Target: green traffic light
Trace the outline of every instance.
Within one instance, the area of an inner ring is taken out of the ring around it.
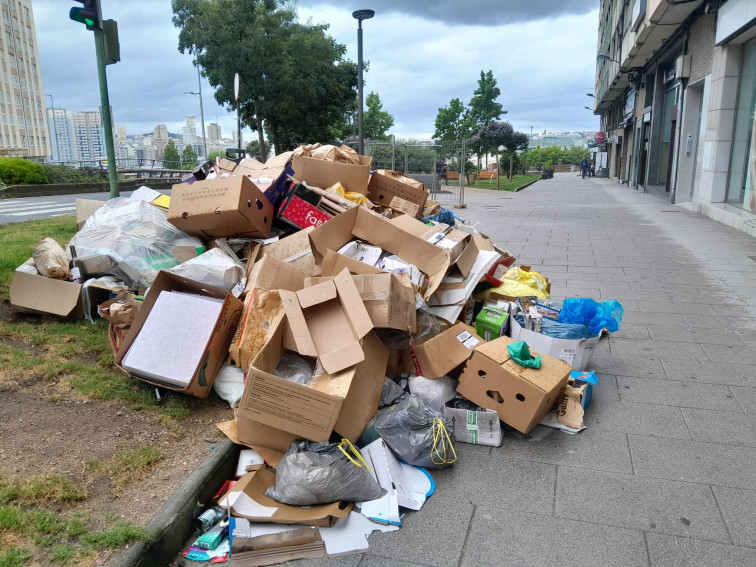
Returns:
[[[69,12],[69,16],[71,20],[84,24],[90,29],[93,29],[96,25],[96,20],[89,16],[91,12],[82,8],[72,7]]]

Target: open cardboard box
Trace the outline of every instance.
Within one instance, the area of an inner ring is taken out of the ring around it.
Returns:
[[[495,410],[501,420],[523,433],[527,433],[535,427],[555,405],[560,394],[567,382],[571,368],[568,364],[548,355],[542,355],[542,366],[538,369],[522,367],[510,359],[507,346],[515,341],[507,337],[501,337],[490,342],[481,344],[475,347],[460,376],[457,392],[483,408]],[[534,357],[541,353],[530,351]]]
[[[395,171],[389,170],[376,170],[371,174],[368,190],[368,196],[370,200],[377,204],[385,206],[415,218],[422,215],[429,192],[422,183]]]
[[[240,439],[255,448],[261,445],[274,449],[286,448],[288,434],[313,441],[327,441],[333,431],[355,443],[368,423],[377,410],[388,361],[388,350],[373,332],[369,332],[358,345],[363,353],[363,360],[355,365],[331,374],[323,373],[306,386],[294,383],[274,375],[284,349],[284,327],[289,326],[285,317],[277,327],[271,338],[251,364],[241,402],[237,411],[237,426]],[[266,438],[266,428],[281,431],[274,447]],[[256,428],[255,424],[262,424],[265,428]]]
[[[431,379],[440,378],[448,374],[452,373],[466,362],[472,353],[473,348],[484,342],[472,327],[460,322],[438,335],[423,343],[414,345],[409,348],[404,362],[405,371]]]
[[[356,207],[338,215],[323,225],[312,230],[310,237],[313,253],[318,264],[322,263],[327,250],[338,250],[352,239],[356,238],[383,249],[414,265],[428,276],[428,287],[424,294],[425,299],[429,298],[438,287],[445,276],[449,267],[449,253],[391,224],[391,222],[369,211],[363,207]],[[324,272],[323,275],[335,275]]]
[[[173,185],[170,206],[168,210],[168,221],[182,231],[205,239],[227,236],[266,237],[270,234],[274,215],[273,205],[248,177],[242,176],[225,177],[192,182]]]
[[[370,178],[370,168],[373,157],[367,156],[359,156],[360,165],[318,159],[296,154],[292,160],[292,167],[294,171],[294,178],[299,182],[306,182],[307,185],[325,189],[337,183],[341,184],[345,191],[359,193],[364,195],[368,194],[368,186]]]
[[[512,339],[518,341],[525,341],[529,347],[540,352],[545,353],[564,361],[576,370],[585,370],[588,364],[592,354],[600,339],[600,335],[587,339],[562,339],[550,337],[546,335],[525,329],[517,321],[513,316],[510,325],[510,334]]]
[[[321,276],[321,267],[316,264],[309,238],[309,234],[314,230],[314,226],[302,230],[286,236],[277,241],[262,247],[262,254],[276,258],[287,264],[295,267],[301,270],[310,276]]]
[[[228,348],[242,313],[243,303],[225,290],[175,275],[165,271],[160,271],[149,291],[128,333],[120,346],[115,358],[115,363],[119,368],[141,380],[155,385],[205,399],[212,390],[214,381],[228,354]],[[159,296],[161,291],[172,291],[199,295],[219,299],[222,305],[211,335],[189,384],[183,388],[145,376],[137,376],[129,372],[121,365],[124,357],[144,326]]]

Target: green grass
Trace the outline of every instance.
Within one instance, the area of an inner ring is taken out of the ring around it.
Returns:
[[[86,493],[75,486],[71,480],[61,475],[46,475],[22,480],[7,481],[0,477],[0,504],[7,504],[14,503],[25,506],[33,506],[41,503],[54,504],[63,504],[82,500],[86,498]]]
[[[135,449],[122,451],[116,454],[106,463],[96,459],[88,461],[84,464],[92,472],[106,475],[110,477],[113,488],[121,489],[134,479],[144,476],[156,464],[162,459],[162,451],[155,446],[145,445]]]
[[[16,268],[31,257],[34,246],[44,237],[50,237],[56,240],[61,246],[65,246],[76,231],[76,223],[75,216],[64,216],[55,218],[4,225],[0,226],[0,250],[4,251],[0,257],[0,300],[8,299],[8,288]]]
[[[491,189],[503,191],[515,191],[524,186],[540,178],[540,174],[530,174],[526,175],[514,175],[511,183],[508,181],[506,176],[502,176],[499,180],[499,186],[497,189],[497,179],[478,181],[473,185],[468,187],[487,189]]]
[[[22,548],[13,547],[0,552],[0,567],[20,567],[30,562],[33,557],[31,553],[27,550]]]

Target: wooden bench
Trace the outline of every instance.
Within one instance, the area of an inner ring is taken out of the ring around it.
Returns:
[[[446,175],[446,179],[449,180],[459,180],[459,172],[457,171],[448,171]]]
[[[493,180],[498,178],[498,171],[491,171],[485,170],[483,171],[479,171],[476,178],[478,181],[483,180]]]

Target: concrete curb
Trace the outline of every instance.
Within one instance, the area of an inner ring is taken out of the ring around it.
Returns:
[[[45,196],[105,192],[109,192],[111,187],[106,183],[75,183],[73,184],[17,185],[0,188],[0,199]],[[157,190],[169,190],[178,181],[169,179],[145,178],[119,182],[118,185],[119,191],[133,191],[144,185]]]
[[[233,478],[236,469],[240,447],[228,439],[219,441],[212,452],[189,476],[164,505],[155,515],[146,527],[152,538],[150,542],[134,544],[120,554],[112,564],[118,567],[154,567],[171,564],[191,536],[195,529],[194,518],[195,510],[198,502],[208,508],[212,498],[225,480]]]

